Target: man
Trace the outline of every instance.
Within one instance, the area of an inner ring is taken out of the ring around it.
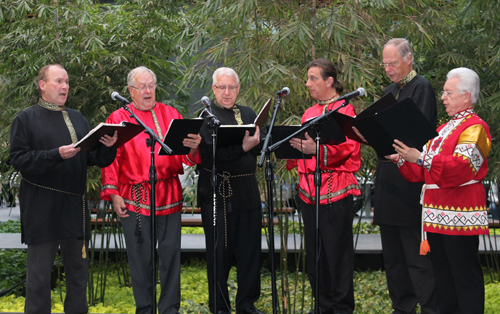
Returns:
[[[429,257],[419,255],[421,227],[421,213],[420,196],[422,183],[411,183],[404,180],[393,163],[387,160],[378,159],[375,181],[374,214],[373,224],[380,225],[384,264],[390,296],[394,313],[416,313],[416,304],[420,303],[422,314],[429,314],[438,313],[433,271]],[[391,92],[398,101],[411,98],[431,123],[435,125],[437,117],[436,99],[434,91],[428,80],[416,74],[412,67],[412,63],[414,59],[411,46],[407,40],[402,38],[397,38],[388,41],[383,50],[383,66],[390,79],[393,83],[386,88],[384,95]]]
[[[476,72],[467,68],[455,68],[448,73],[441,99],[451,120],[437,128],[438,135],[424,146],[422,152],[396,140],[394,146],[398,154],[388,157],[395,161],[405,179],[414,182],[425,182],[422,212],[424,239],[426,235],[432,252],[429,254],[434,268],[440,313],[445,314],[457,313],[484,314],[485,297],[484,280],[478,251],[479,243],[479,236],[489,234],[485,190],[482,183],[488,171],[488,156],[491,149],[491,136],[488,125],[474,112],[473,105],[477,102],[479,95],[479,77]],[[423,254],[429,251],[427,247]]]
[[[28,244],[27,257],[27,267],[25,313],[51,313],[51,270],[59,247],[63,257],[66,275],[66,296],[64,304],[64,313],[87,313],[88,309],[86,294],[89,261],[87,257],[87,248],[90,235],[89,212],[85,197],[86,185],[86,168],[90,165],[105,167],[111,164],[116,155],[115,143],[117,139],[117,133],[112,137],[106,135],[99,140],[103,145],[93,152],[82,152],[73,146],[93,128],[80,112],[65,107],[69,90],[69,78],[64,68],[58,64],[50,64],[40,70],[38,78],[38,87],[41,97],[38,103],[20,113],[12,122],[10,142],[10,160],[15,169],[21,172],[22,178],[19,197],[20,198],[22,242]]]
[[[150,194],[151,188],[149,180],[150,158],[150,148],[146,146],[146,141],[149,137],[146,133],[142,133],[118,148],[117,157],[110,167],[103,169],[102,174],[103,187],[101,193],[101,198],[113,202],[113,207],[120,219],[124,232],[131,275],[133,291],[136,304],[136,313],[152,313],[152,296],[153,286],[151,264],[151,243]],[[178,313],[180,305],[180,260],[182,189],[178,175],[183,173],[183,163],[192,166],[200,162],[198,146],[202,138],[196,134],[189,134],[182,144],[191,149],[188,155],[156,156],[157,183],[156,188],[156,232],[158,247],[161,291],[157,309],[161,314]],[[132,97],[132,102],[129,106],[130,110],[147,126],[156,132],[162,141],[168,130],[171,120],[183,118],[176,109],[158,102],[155,97],[156,75],[148,68],[141,66],[130,71],[127,78],[128,89]],[[119,123],[123,121],[136,122],[125,109],[121,108],[111,114],[107,121],[109,123]]]
[[[287,169],[290,170],[297,166],[300,177],[299,188],[299,209],[303,212],[307,270],[310,283],[314,294],[316,285],[315,268],[318,267],[318,275],[319,298],[316,302],[321,314],[352,314],[355,307],[353,284],[353,238],[352,234],[353,208],[353,196],[361,195],[359,186],[354,174],[359,170],[361,162],[360,149],[360,144],[346,137],[346,142],[336,145],[320,145],[320,156],[314,156],[310,159],[292,160],[287,161]],[[318,103],[306,110],[302,118],[302,122],[320,115],[329,110],[335,110],[344,103],[336,100],[340,97],[339,93],[343,91],[343,83],[337,79],[337,71],[332,62],[326,59],[316,59],[308,64],[308,79],[306,85],[309,89],[312,98],[317,99]],[[316,158],[320,158],[321,176],[319,215],[319,242],[315,242],[316,223],[314,173],[316,168]],[[316,155],[316,144],[309,132],[305,134],[305,140],[295,138],[290,141],[291,145],[305,154]],[[353,105],[349,104],[339,110],[340,113],[351,116],[355,116]],[[317,244],[319,247],[319,259],[315,260]]]
[[[236,299],[236,314],[263,314],[253,304],[260,298],[261,212],[261,199],[255,174],[256,168],[256,157],[259,152],[257,146],[260,141],[260,132],[258,127],[252,136],[247,132],[240,144],[217,148],[215,162],[217,174],[217,237],[216,257],[214,257],[213,209],[211,180],[212,158],[212,137],[206,121],[200,132],[203,139],[200,149],[202,161],[198,168],[199,172],[198,191],[198,202],[201,209],[203,225],[206,237],[207,274],[209,287],[209,305],[212,313],[229,314],[231,310],[227,282],[229,273],[234,259],[236,264],[238,289]],[[251,124],[257,116],[251,108],[235,104],[240,88],[239,77],[233,69],[222,67],[213,72],[213,91],[216,99],[210,104],[210,110],[223,125]],[[214,279],[213,274],[214,258],[217,258],[217,308],[214,310]]]

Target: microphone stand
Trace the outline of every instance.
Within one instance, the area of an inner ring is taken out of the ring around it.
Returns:
[[[265,175],[268,193],[267,197],[268,209],[268,221],[269,243],[269,258],[271,270],[272,298],[273,314],[277,314],[278,307],[278,303],[275,268],[274,255],[275,248],[274,241],[274,227],[273,188],[272,182],[274,176],[270,156],[272,151],[268,150],[268,146],[270,141],[273,127],[274,126],[277,114],[282,101],[281,95],[278,95],[276,106],[274,108],[273,116],[262,148],[258,166],[262,168],[265,157],[266,161]]]
[[[314,128],[317,134],[315,138],[316,150],[316,163],[314,184],[315,186],[315,254],[314,258],[315,262],[315,271],[314,275],[315,281],[314,298],[315,302],[314,307],[314,314],[319,314],[319,285],[318,281],[319,277],[318,260],[320,254],[319,241],[319,210],[320,200],[321,178],[320,157],[320,143],[321,137],[319,125],[322,120],[328,117],[331,113],[336,112],[341,108],[345,107],[348,103],[348,99],[344,99],[344,103],[335,109],[327,112],[313,119],[301,128],[289,136],[269,147],[269,151],[273,151],[280,147],[284,143],[288,141],[294,137],[310,128]]]
[[[150,165],[149,178],[151,189],[150,207],[151,225],[151,230],[150,234],[151,238],[151,251],[152,273],[152,299],[151,303],[152,309],[151,313],[156,314],[157,310],[156,297],[156,286],[157,281],[156,260],[156,207],[155,190],[157,179],[157,174],[155,164],[155,143],[158,143],[165,150],[168,155],[172,154],[172,150],[164,143],[159,138],[153,130],[145,125],[130,109],[127,104],[124,104],[123,108],[130,113],[130,117],[132,117],[136,120],[138,124],[144,127],[146,133],[150,136],[146,141],[146,145],[151,148],[151,161]]]
[[[216,156],[217,134],[220,122],[216,116],[211,113],[208,107],[202,111],[201,116],[206,113],[206,118],[210,119],[210,122],[208,123],[208,127],[212,132],[212,167],[211,178],[212,194],[213,216],[213,275],[214,279],[213,286],[213,301],[214,313],[217,313],[217,293],[218,289],[217,268],[217,244],[218,240],[217,221],[217,191],[216,185],[217,181],[216,166]]]

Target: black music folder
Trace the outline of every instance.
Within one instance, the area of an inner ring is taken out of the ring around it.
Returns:
[[[124,121],[118,124],[101,123],[93,129],[84,137],[78,142],[74,146],[75,148],[80,147],[82,151],[93,151],[103,144],[99,142],[100,138],[105,135],[113,136],[116,129],[118,132],[118,137],[117,141],[114,145],[118,148],[145,129],[140,125]]]
[[[318,134],[315,132],[320,132],[320,143],[328,145],[336,145],[346,141],[345,136],[337,122],[330,115],[317,122],[316,121],[316,126],[311,125],[313,119],[317,118],[315,117],[310,119],[301,125],[279,126],[274,126],[272,132],[272,143],[274,144],[284,139],[298,131],[302,127],[310,125],[309,127],[304,131],[296,135],[296,137],[305,139],[304,133],[307,132],[309,136],[314,139]],[[304,154],[291,146],[289,142],[285,142],[275,152],[276,157],[279,159],[310,159],[313,155]]]
[[[394,140],[398,139],[410,147],[414,147],[419,149],[429,140],[438,135],[434,127],[410,98],[397,102],[392,94],[389,93],[374,103],[354,118],[334,113],[334,117],[341,126],[347,136],[352,139],[361,142],[360,138],[351,130],[354,125],[373,148],[374,148],[379,158],[396,153],[393,147]]]
[[[204,119],[200,118],[195,118],[191,119],[172,119],[171,121],[163,142],[172,150],[172,155],[188,155],[191,149],[183,145],[183,140],[188,137],[187,134],[198,134],[201,127],[203,123]],[[159,154],[160,156],[164,155],[168,155],[163,148],[160,147]]]
[[[223,125],[219,126],[217,136],[217,147],[224,147],[226,146],[242,144],[245,134],[247,130],[250,132],[250,136],[254,135],[256,127],[258,125],[261,131],[267,120],[269,116],[269,112],[272,105],[272,98],[269,98],[255,119],[253,124],[235,125]]]
[[[304,154],[290,145],[289,141],[286,141],[278,148],[274,151],[276,158],[281,159],[311,159],[313,155]],[[299,125],[290,125],[288,126],[274,126],[272,130],[271,140],[272,138],[272,145],[286,138],[299,130],[302,127]],[[303,138],[303,134],[300,133],[296,136],[299,138]]]

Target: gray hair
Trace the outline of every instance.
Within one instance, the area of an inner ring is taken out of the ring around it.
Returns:
[[[144,66],[139,66],[130,71],[127,77],[127,85],[129,86],[133,86],[134,84],[135,77],[138,73],[139,74],[146,72],[149,72],[152,76],[155,84],[157,83],[157,79],[155,73],[151,70]]]
[[[213,84],[211,85],[217,85],[217,80],[218,76],[225,75],[235,77],[238,85],[240,84],[240,81],[237,73],[231,68],[226,67],[222,67],[215,70],[212,77],[213,81]]]
[[[471,100],[472,104],[476,103],[479,97],[480,85],[480,79],[478,74],[474,71],[468,68],[460,67],[461,68],[456,68],[448,72],[447,79],[458,78],[459,80],[456,85],[456,88],[462,93],[467,92],[467,91],[471,93]]]
[[[404,38],[394,38],[390,40],[384,45],[384,48],[390,45],[395,46],[397,49],[399,54],[403,59],[404,62],[408,61],[409,56],[413,55],[413,59],[412,62],[415,60],[412,47],[408,40]]]

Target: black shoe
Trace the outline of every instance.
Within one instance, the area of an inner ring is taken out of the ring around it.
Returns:
[[[259,310],[254,306],[252,306],[244,310],[238,310],[237,309],[236,314],[265,314],[265,313]]]
[[[225,309],[221,309],[217,311],[217,314],[231,314],[230,311],[229,311]]]

